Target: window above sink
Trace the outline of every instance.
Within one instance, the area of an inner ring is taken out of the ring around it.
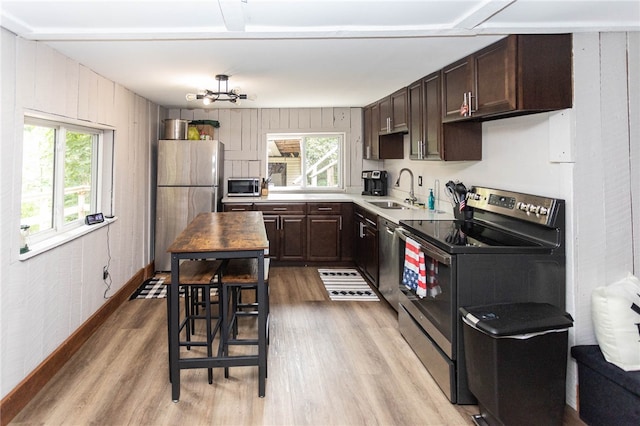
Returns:
[[[329,133],[325,134],[315,133],[304,134],[300,133],[292,134],[267,134],[267,174],[269,181],[270,189],[278,191],[309,191],[344,190],[343,167],[344,133]]]

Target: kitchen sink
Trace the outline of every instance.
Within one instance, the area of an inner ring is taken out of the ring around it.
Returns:
[[[385,209],[408,209],[412,208],[410,206],[401,204],[394,201],[367,201],[371,204],[377,207]]]
[[[368,201],[368,203],[380,208],[385,209],[395,209],[399,210],[406,209],[410,209],[415,208],[407,204],[404,204],[393,201]],[[440,214],[444,214],[447,212],[440,210],[434,210],[430,213]]]

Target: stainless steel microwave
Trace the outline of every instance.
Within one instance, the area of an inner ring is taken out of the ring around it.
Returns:
[[[249,177],[241,178],[237,177],[227,178],[227,196],[232,197],[240,197],[244,196],[249,197],[260,196],[260,178],[254,177]]]

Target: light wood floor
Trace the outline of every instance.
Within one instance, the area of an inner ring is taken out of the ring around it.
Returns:
[[[451,405],[398,332],[395,312],[384,302],[331,302],[326,295],[315,268],[270,268],[271,299],[270,338],[266,398],[257,397],[257,367],[232,368],[229,379],[224,379],[222,370],[214,370],[214,384],[208,385],[206,370],[183,370],[181,374],[181,397],[179,403],[172,403],[167,363],[166,306],[164,299],[126,301],[103,326],[10,424],[15,425],[51,424],[90,425],[366,425],[472,425],[470,414],[477,413],[477,407]],[[564,424],[581,424],[575,419]]]

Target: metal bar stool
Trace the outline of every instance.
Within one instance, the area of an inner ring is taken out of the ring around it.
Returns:
[[[224,356],[228,356],[229,345],[258,345],[258,338],[238,338],[238,317],[253,316],[257,318],[258,312],[257,296],[258,284],[258,259],[249,258],[247,259],[232,259],[225,265],[221,269],[222,283],[221,288],[220,311],[223,318],[223,327],[219,350]],[[269,344],[269,292],[268,281],[269,259],[264,259],[264,283],[267,288],[267,301],[266,305],[267,319],[267,344]],[[255,302],[247,303],[242,301],[242,290],[250,290],[255,292]],[[225,377],[228,377],[228,368],[225,368]],[[247,308],[252,309],[247,312]]]
[[[192,345],[206,347],[208,356],[212,357],[212,345],[215,335],[222,325],[222,317],[220,313],[221,299],[220,282],[221,266],[224,262],[220,260],[186,260],[180,264],[180,287],[184,288],[185,315],[179,326],[180,331],[185,330],[185,340],[179,340],[179,346],[185,346],[189,351]],[[205,320],[206,339],[202,341],[193,341],[192,337],[194,332],[195,320]],[[213,375],[212,368],[208,368],[208,375],[209,384],[213,383]],[[216,289],[217,297],[212,303],[211,294],[212,289]],[[215,316],[212,311],[212,305],[218,305],[218,312]],[[171,276],[164,282],[171,285]],[[199,312],[202,307],[203,313]],[[212,324],[215,319],[215,325]]]

